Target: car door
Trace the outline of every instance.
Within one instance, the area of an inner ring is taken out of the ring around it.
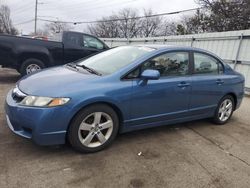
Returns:
[[[70,32],[66,34],[65,33],[64,40],[64,57],[65,63],[67,63],[72,62],[85,57],[89,55],[89,52],[84,49],[83,46],[83,35],[80,33],[74,32]]]
[[[225,76],[223,73],[223,66],[221,62],[215,58],[208,54],[197,52],[193,52],[193,66],[192,83],[192,87],[190,105],[190,115],[201,115],[208,114],[213,115],[214,111],[216,108],[219,101],[223,95],[223,90],[225,82]]]
[[[167,52],[151,59],[143,63],[140,67],[130,74],[133,78],[136,74],[140,74],[145,70],[150,69],[154,69],[160,72],[160,80],[148,80],[146,84],[142,84],[141,79],[139,78],[133,80],[133,87],[131,97],[131,110],[130,108],[131,116],[131,120],[130,124],[132,125],[149,124],[155,122],[163,122],[168,120],[181,119],[185,117],[188,113],[188,107],[190,95],[191,87],[191,79],[189,75],[189,52],[183,51],[176,52]]]

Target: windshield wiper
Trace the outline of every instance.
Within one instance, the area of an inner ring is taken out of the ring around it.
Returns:
[[[91,68],[84,65],[75,64],[77,65],[74,65],[82,68],[93,74],[95,74],[99,76],[103,75],[102,74]]]
[[[77,70],[78,70],[77,66],[75,65],[77,64],[71,63],[67,63],[66,66],[68,66]]]

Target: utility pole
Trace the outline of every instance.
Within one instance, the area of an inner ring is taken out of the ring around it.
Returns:
[[[36,1],[35,4],[35,21],[34,32],[35,36],[37,33],[37,12],[38,0],[34,0]]]

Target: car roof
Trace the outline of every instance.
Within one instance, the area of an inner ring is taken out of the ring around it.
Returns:
[[[87,33],[74,31],[63,31],[63,33],[70,33],[81,34],[91,36],[97,38],[99,38],[95,36]]]
[[[186,46],[172,45],[156,44],[143,44],[141,45],[135,45],[133,46],[143,47],[147,47],[157,49],[163,49],[176,50],[174,49],[179,50],[188,50],[201,51],[208,52],[202,49],[192,47]]]
[[[153,48],[157,50],[185,50],[189,51],[198,52],[209,54],[215,57],[220,60],[222,59],[215,54],[209,51],[203,49],[192,47],[186,46],[172,45],[156,44],[143,44],[141,45],[134,45],[132,46],[145,47]]]

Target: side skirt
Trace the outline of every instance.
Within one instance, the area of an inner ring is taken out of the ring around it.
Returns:
[[[202,119],[209,118],[213,116],[213,114],[209,113],[206,114],[196,115],[183,118],[173,119],[175,120],[169,120],[154,122],[145,124],[133,125],[126,125],[126,123],[123,124],[120,130],[120,133],[130,132],[131,131],[143,129],[155,127],[166,125],[170,125],[173,124],[186,122],[196,120]]]

